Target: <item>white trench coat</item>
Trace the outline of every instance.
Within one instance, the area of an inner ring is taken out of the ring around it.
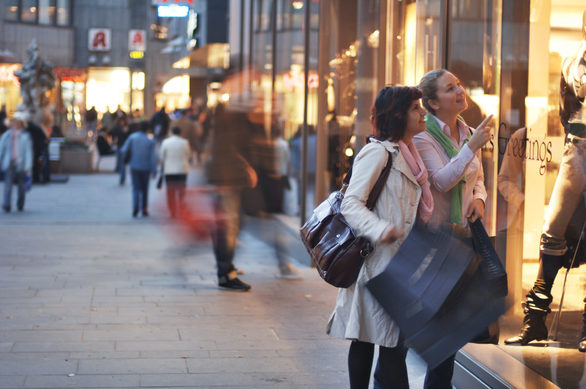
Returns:
[[[335,308],[328,322],[327,333],[333,337],[367,342],[387,347],[396,347],[399,336],[399,328],[367,289],[365,285],[367,281],[381,273],[386,268],[415,223],[419,201],[421,194],[421,188],[399,151],[398,144],[390,141],[382,141],[373,140],[360,151],[354,160],[352,176],[341,207],[342,213],[351,227],[355,229],[357,235],[367,237],[374,246],[374,250],[364,263],[359,273],[357,281],[349,287],[340,289],[338,295]],[[365,204],[370,193],[388,160],[387,150],[391,152],[393,159],[392,167],[388,179],[372,212],[367,209]],[[379,243],[382,233],[388,225],[403,227],[404,235],[395,242],[385,244]]]

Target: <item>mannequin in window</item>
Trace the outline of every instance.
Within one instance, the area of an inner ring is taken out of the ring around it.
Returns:
[[[552,301],[551,289],[557,273],[561,267],[577,266],[585,258],[583,240],[577,248],[565,239],[569,221],[586,200],[585,194],[586,186],[586,162],[584,158],[586,151],[586,107],[585,103],[586,89],[586,11],[584,11],[582,31],[583,39],[578,50],[563,60],[560,87],[560,117],[566,134],[564,152],[550,202],[546,211],[540,246],[540,265],[538,275],[533,287],[527,296],[524,306],[525,315],[521,334],[505,340],[505,344],[518,344],[525,345],[533,340],[545,340],[549,334],[544,320],[551,310],[549,306]],[[578,349],[586,353],[586,305],[585,307],[582,331]],[[584,214],[582,213],[578,222],[578,236],[584,229]],[[574,258],[576,263],[571,263]]]

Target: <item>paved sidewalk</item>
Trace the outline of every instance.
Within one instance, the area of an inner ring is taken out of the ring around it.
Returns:
[[[273,249],[251,234],[244,232],[238,246],[236,265],[245,270],[244,280],[253,285],[250,294],[217,290],[213,255],[209,244],[183,242],[173,237],[171,225],[163,207],[163,191],[151,190],[151,217],[132,219],[129,183],[120,188],[114,174],[72,175],[66,184],[35,185],[29,193],[24,213],[0,214],[0,388],[132,388],[136,387],[211,388],[348,388],[346,364],[347,342],[329,338],[323,330],[335,302],[336,290],[320,280],[314,270],[300,265],[304,280],[280,281]],[[418,357],[410,354],[408,361],[414,388],[421,387],[424,368]]]

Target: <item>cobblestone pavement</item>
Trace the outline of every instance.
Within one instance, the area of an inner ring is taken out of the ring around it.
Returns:
[[[27,196],[25,211],[0,215],[0,388],[132,388],[136,387],[211,388],[348,388],[346,364],[347,341],[330,339],[323,330],[335,301],[337,291],[319,279],[313,269],[298,264],[303,280],[280,280],[273,249],[252,233],[242,232],[236,256],[236,265],[245,271],[244,280],[253,285],[250,293],[223,292],[217,288],[213,255],[209,242],[191,243],[177,239],[162,205],[163,192],[151,189],[151,217],[132,219],[129,184],[121,188],[113,174],[72,175],[66,184],[35,185]],[[408,362],[414,387],[421,387],[423,365],[417,357],[410,354]]]

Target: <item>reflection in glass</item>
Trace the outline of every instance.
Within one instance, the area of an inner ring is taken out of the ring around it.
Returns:
[[[14,21],[18,20],[18,7],[19,1],[17,0],[6,0],[5,4],[5,12],[4,19]]]
[[[454,73],[461,81],[467,90],[469,108],[461,115],[470,126],[475,127],[489,114],[493,114],[493,139],[482,148],[482,157],[486,188],[488,195],[485,207],[484,225],[489,235],[494,236],[496,232],[496,214],[498,153],[496,148],[494,132],[500,120],[499,115],[501,43],[502,17],[501,1],[495,0],[485,0],[472,2],[465,0],[454,0],[451,5],[448,16],[450,31],[448,46],[448,69]]]
[[[70,23],[70,0],[57,0],[57,25],[64,26],[68,26]]]
[[[56,5],[56,0],[39,0],[39,24],[44,24],[48,25],[53,24],[55,19]]]
[[[38,5],[36,0],[22,0],[21,17],[21,21],[26,22],[37,22]]]

